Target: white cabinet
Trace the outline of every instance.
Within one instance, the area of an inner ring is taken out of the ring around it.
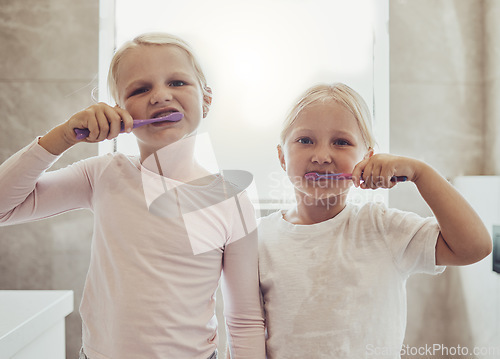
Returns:
[[[65,317],[73,311],[73,291],[57,291],[53,290],[47,291],[14,290],[12,291],[0,291],[0,358],[5,359],[65,359]]]
[[[464,296],[458,300],[466,306],[464,311],[456,315],[465,316],[468,327],[463,329],[470,334],[470,343],[480,350],[480,354],[473,356],[479,359],[500,358],[500,346],[499,342],[500,334],[500,313],[499,309],[500,297],[500,274],[492,271],[492,254],[481,261],[468,266],[459,267],[460,279],[460,289]],[[493,225],[500,225],[500,176],[465,176],[456,178],[453,183],[457,189],[468,201],[482,219],[488,230],[492,233]]]

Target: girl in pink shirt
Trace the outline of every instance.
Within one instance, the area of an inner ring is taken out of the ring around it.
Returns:
[[[229,347],[233,358],[264,359],[264,324],[259,305],[257,261],[257,244],[253,209],[242,190],[218,174],[212,174],[196,162],[193,156],[196,129],[209,110],[212,96],[201,68],[187,44],[174,36],[161,33],[152,33],[139,36],[121,47],[112,60],[108,80],[116,106],[99,103],[79,112],[11,157],[0,166],[0,224],[7,225],[41,219],[74,209],[91,209],[95,219],[90,265],[80,308],[83,325],[83,343],[81,358],[98,359],[179,358],[216,359],[218,342],[215,310],[215,294],[223,272],[223,290]],[[125,132],[134,132],[141,156],[127,156],[117,153],[83,160],[61,170],[46,172],[62,153],[79,142],[95,143],[118,136],[122,125]],[[183,114],[173,122],[161,122],[132,129],[133,120],[162,117],[174,113]],[[89,129],[88,136],[82,140],[77,139],[74,129]]]

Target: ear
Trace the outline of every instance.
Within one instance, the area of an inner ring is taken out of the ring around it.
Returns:
[[[368,151],[365,154],[363,159],[367,159],[372,157],[374,153],[374,149],[370,147],[369,149],[368,147]]]
[[[278,155],[281,166],[282,167],[285,172],[286,170],[286,165],[284,157],[283,149],[282,149],[281,145],[278,144],[277,147]]]
[[[205,118],[208,114],[212,101],[212,91],[210,87],[206,86],[203,92],[204,92],[203,99],[203,118]]]

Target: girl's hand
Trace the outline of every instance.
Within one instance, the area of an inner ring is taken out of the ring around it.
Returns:
[[[352,173],[352,179],[355,187],[359,187],[365,189],[390,188],[394,187],[398,183],[390,181],[392,176],[407,176],[409,181],[415,181],[418,175],[418,171],[420,167],[420,162],[414,159],[387,154],[377,154],[364,159],[356,165]]]
[[[39,144],[52,154],[59,155],[74,145],[79,142],[86,142],[93,143],[116,137],[120,133],[122,121],[126,132],[132,131],[133,120],[130,114],[125,110],[118,107],[112,107],[104,103],[99,103],[75,114],[67,121],[51,130],[39,140]],[[87,138],[80,140],[76,139],[74,128],[89,129],[90,133]]]
[[[99,103],[90,107],[73,115],[65,124],[65,137],[71,140],[75,143],[80,141],[93,143],[117,137],[121,130],[121,123],[124,123],[125,132],[129,132],[132,130],[133,122],[131,115],[127,111],[116,106],[112,107],[104,103]],[[90,132],[89,136],[82,140],[77,140],[74,130],[75,128],[88,129]]]

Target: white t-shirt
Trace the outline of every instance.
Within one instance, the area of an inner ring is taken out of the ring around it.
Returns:
[[[324,222],[311,225],[294,225],[284,220],[282,210],[259,220],[259,262],[260,282],[268,336],[266,343],[267,359],[320,358],[399,358],[403,342],[406,324],[406,280],[411,274],[419,272],[434,274],[443,272],[444,267],[435,266],[435,247],[439,231],[437,221],[433,218],[422,218],[415,214],[387,208],[382,204],[369,203],[360,207],[349,203],[337,216]]]

